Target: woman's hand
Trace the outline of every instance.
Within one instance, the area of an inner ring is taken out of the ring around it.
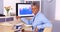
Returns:
[[[34,31],[34,32],[38,32],[38,28],[36,27]]]
[[[16,16],[16,19],[22,18],[20,16]]]

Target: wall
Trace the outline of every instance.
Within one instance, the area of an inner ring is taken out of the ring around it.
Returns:
[[[48,2],[51,0],[41,0],[42,2],[41,8],[43,8],[41,10],[43,11],[41,12],[45,14],[47,18],[50,18],[48,19],[55,21],[53,20],[60,21],[60,3],[59,5],[60,1],[60,0],[52,0],[52,2]]]
[[[14,0],[4,0],[4,7],[7,6],[11,6],[12,10],[11,8],[10,12],[15,13],[16,11],[16,3],[19,3],[24,1],[22,0],[16,0],[18,1]],[[4,8],[4,13],[6,16],[6,10]]]
[[[3,0],[0,0],[0,14],[3,14]]]
[[[41,8],[42,8],[41,10],[42,10],[42,13],[44,13],[46,17],[51,20],[55,20],[55,0],[53,0],[51,1],[51,0],[41,0],[41,2],[42,4],[41,4]],[[49,2],[50,1],[50,2]]]
[[[55,16],[55,20],[59,20],[60,22],[60,0],[56,0],[56,9]]]

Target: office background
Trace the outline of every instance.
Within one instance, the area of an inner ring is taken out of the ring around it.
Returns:
[[[60,24],[60,18],[59,17],[57,18],[57,16],[56,16],[56,12],[57,10],[54,9],[57,9],[55,8],[56,7],[56,0],[50,1],[50,0],[43,0],[41,1],[41,11],[42,11],[42,13],[44,13],[45,16],[46,16],[48,19],[51,20],[52,23],[53,24],[53,29],[52,32],[60,32],[60,29],[59,28],[60,28],[60,25],[59,24]],[[21,0],[17,0],[17,1],[13,0],[12,1],[11,0],[7,0],[7,1],[6,0],[0,0],[0,14],[4,14],[4,7],[5,5],[11,5],[13,9],[13,13],[15,11],[15,4],[17,2],[19,3],[19,2],[25,2],[23,0],[21,1]],[[58,12],[57,14],[59,14]],[[57,19],[55,19],[56,17]],[[13,1],[14,1],[14,2]],[[8,2],[8,3],[7,3]],[[12,5],[13,5],[13,6]],[[59,19],[59,20],[58,20]]]

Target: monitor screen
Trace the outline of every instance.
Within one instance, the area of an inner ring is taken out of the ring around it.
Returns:
[[[34,16],[34,14],[32,12],[31,4],[29,3],[16,3],[16,15],[19,16]]]

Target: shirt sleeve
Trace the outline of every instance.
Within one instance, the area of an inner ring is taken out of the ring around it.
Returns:
[[[43,15],[41,17],[41,25],[37,25],[38,30],[39,29],[47,27],[52,27],[52,25],[50,21]]]
[[[32,20],[29,20],[25,18],[21,18],[21,19],[25,24],[30,25],[32,24]]]
[[[52,27],[52,24],[49,22],[45,20],[46,21],[41,24],[42,25],[37,25],[38,30],[39,29],[47,27]]]

